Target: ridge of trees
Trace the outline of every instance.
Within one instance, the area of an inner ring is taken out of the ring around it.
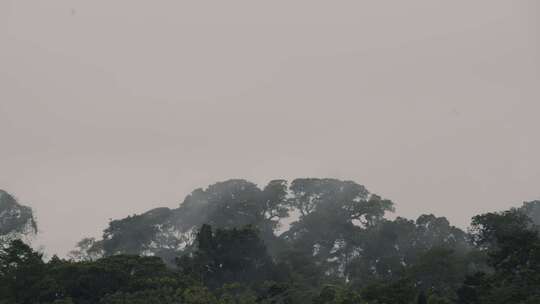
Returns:
[[[540,303],[540,201],[525,202],[521,207],[474,216],[467,232],[452,226],[446,218],[424,213],[415,220],[398,217],[390,221],[383,216],[394,209],[392,202],[370,193],[362,186],[353,182],[333,179],[297,179],[289,183],[283,180],[273,181],[261,188],[245,180],[231,180],[193,191],[177,209],[160,208],[111,222],[101,240],[83,239],[68,260],[55,257],[45,262],[43,256],[19,239],[5,240],[0,250],[0,303],[298,303],[421,304],[454,303],[465,304]],[[287,228],[282,226],[284,221],[289,221]]]

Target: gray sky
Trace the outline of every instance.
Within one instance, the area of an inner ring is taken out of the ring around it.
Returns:
[[[229,178],[246,178],[262,184],[273,178],[332,177],[354,180],[397,203],[397,214],[410,217],[429,212],[446,216],[454,223],[464,228],[472,215],[489,210],[498,210],[540,197],[540,21],[540,6],[537,1],[280,1],[160,1],[62,0],[38,1],[0,0],[0,186],[34,208],[42,232],[37,243],[45,245],[48,252],[63,254],[85,235],[98,236],[108,221],[159,206],[176,206],[191,189]]]

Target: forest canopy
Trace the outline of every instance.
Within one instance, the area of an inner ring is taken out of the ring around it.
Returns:
[[[446,218],[424,213],[414,220],[400,217],[391,220],[386,216],[396,208],[393,202],[369,191],[356,182],[333,179],[303,178],[291,181],[275,180],[261,186],[245,180],[229,180],[192,191],[176,209],[156,208],[143,213],[111,221],[100,239],[83,238],[66,260],[55,256],[48,260],[18,237],[4,238],[0,251],[0,303],[367,303],[373,304],[446,303],[480,304],[487,303],[540,303],[540,201],[525,202],[521,207],[499,212],[492,212],[473,216],[468,231],[453,226]],[[0,192],[0,231],[2,235],[32,233],[37,229],[30,208],[19,205],[8,193]]]

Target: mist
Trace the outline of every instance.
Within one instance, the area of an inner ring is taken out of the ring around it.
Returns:
[[[513,202],[538,198],[539,171],[536,114],[539,110],[538,5],[533,1],[514,2],[498,1],[458,2],[447,3],[427,1],[388,4],[344,2],[336,5],[306,2],[264,4],[260,6],[244,2],[213,5],[178,3],[153,4],[134,1],[57,1],[50,3],[3,1],[0,5],[0,64],[0,135],[4,143],[0,153],[0,185],[26,203],[31,203],[41,224],[40,243],[64,255],[84,232],[97,236],[109,219],[142,212],[158,205],[174,207],[194,188],[231,178],[244,178],[263,184],[273,179],[307,176],[327,176],[358,181],[398,202],[401,215],[415,217],[423,210],[444,214],[462,228],[469,224],[469,214],[510,207]]]

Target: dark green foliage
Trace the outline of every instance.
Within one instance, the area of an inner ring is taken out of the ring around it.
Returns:
[[[537,303],[540,298],[540,237],[530,218],[519,210],[513,209],[499,213],[490,213],[474,217],[472,225],[473,237],[477,244],[488,256],[488,265],[492,267],[490,272],[480,273],[467,277],[462,287],[458,292],[461,303]]]
[[[197,237],[197,250],[191,254],[182,256],[178,261],[178,266],[180,270],[184,275],[193,277],[195,279],[214,289],[222,286],[227,283],[259,283],[263,281],[272,279],[274,268],[274,264],[267,252],[263,241],[259,238],[257,230],[251,226],[247,226],[242,228],[222,229],[218,229],[214,232],[210,225],[203,225],[200,230]]]
[[[178,294],[177,291],[169,287],[153,289],[146,289],[129,293],[117,292],[105,296],[98,302],[104,304],[123,304],[127,303],[132,304],[175,304],[180,303],[181,295]]]
[[[151,249],[152,240],[156,239],[159,230],[158,225],[164,222],[167,218],[171,216],[172,211],[167,208],[157,208],[140,215],[130,216],[122,220],[111,221],[108,228],[104,230],[103,241],[103,249],[106,255],[123,254],[139,254]],[[161,246],[165,247],[165,243]]]
[[[345,286],[333,285],[326,285],[322,287],[322,288],[318,296],[313,299],[313,304],[358,304],[363,303],[360,295],[356,292]]]
[[[97,303],[102,300],[112,304],[119,297],[136,297],[144,295],[168,294],[170,290],[175,290],[182,285],[177,275],[165,266],[160,258],[119,255],[101,259],[94,262],[76,262],[61,260],[54,256],[48,263],[43,262],[42,255],[34,251],[20,240],[15,240],[0,252],[0,300],[16,303],[51,303],[57,301],[80,303]]]
[[[424,292],[422,292],[424,291],[420,292],[417,298],[417,299],[416,303],[419,304],[428,304],[427,298]]]
[[[416,286],[422,290],[434,294],[454,298],[456,297],[455,292],[460,286],[467,272],[468,261],[466,256],[461,253],[454,250],[443,247],[434,247],[418,255],[417,262],[407,268],[407,275],[415,280]]]
[[[356,234],[356,248],[357,253],[346,266],[346,273],[353,284],[360,287],[373,281],[388,280],[395,280],[405,276],[411,276],[415,278],[415,282],[420,288],[435,289],[439,292],[448,293],[440,290],[443,285],[445,289],[452,284],[459,284],[469,263],[468,256],[471,250],[465,233],[456,227],[450,226],[446,218],[432,215],[422,215],[415,221],[398,217],[393,221],[384,220],[360,233]]]
[[[46,296],[46,291],[42,290],[42,286],[45,282],[41,279],[45,276],[46,271],[45,264],[42,260],[42,254],[36,252],[26,244],[19,240],[12,240],[7,247],[0,249],[0,302],[5,301],[15,303],[26,304],[34,303],[35,299],[40,298],[43,292]]]
[[[384,281],[371,283],[362,290],[362,297],[369,303],[383,304],[387,303],[398,304],[411,304],[415,299],[417,292],[412,281],[405,279],[400,279],[400,280],[393,282]]]

